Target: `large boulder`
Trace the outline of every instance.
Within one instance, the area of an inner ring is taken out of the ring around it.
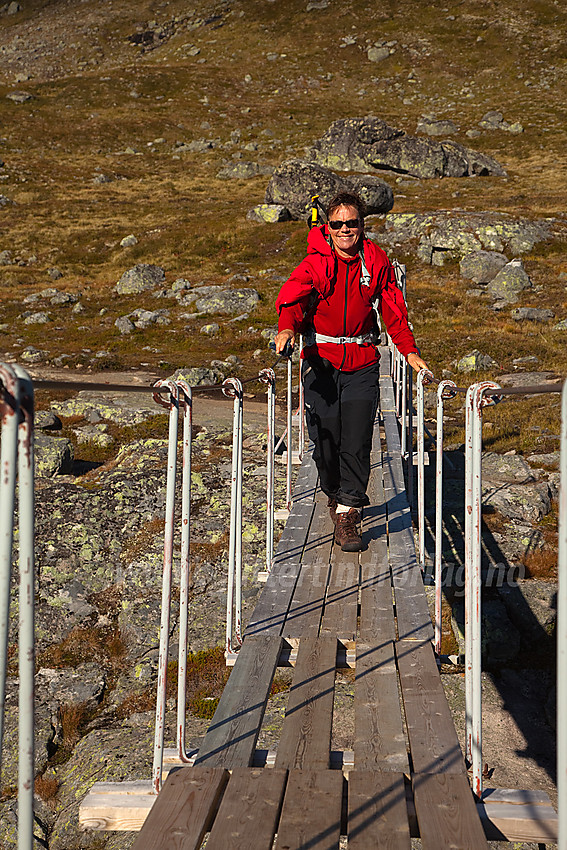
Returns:
[[[161,267],[154,265],[141,263],[124,272],[114,289],[116,293],[121,295],[136,294],[162,286],[165,279],[165,272]]]
[[[297,159],[292,159],[284,162],[275,170],[267,186],[265,197],[266,204],[280,204],[286,207],[295,219],[306,218],[310,211],[312,195],[318,195],[323,205],[327,205],[338,192],[352,190],[351,184],[328,169],[319,165]]]
[[[51,477],[58,474],[65,474],[71,472],[74,456],[74,449],[71,441],[63,437],[53,437],[37,431],[34,438],[35,471],[38,477]]]
[[[206,294],[196,299],[195,306],[199,312],[210,313],[220,313],[232,315],[238,315],[244,313],[248,313],[255,308],[260,299],[259,293],[254,289],[250,288],[230,289],[222,289],[221,287],[220,291]]]
[[[515,219],[508,215],[489,212],[470,213],[446,211],[420,214],[406,213],[391,213],[386,216],[385,232],[369,232],[370,237],[386,247],[393,245],[406,244],[409,251],[415,245],[419,259],[430,264],[442,264],[445,259],[459,260],[472,252],[508,252],[515,255],[531,251],[537,243],[551,239],[554,233],[552,225],[549,221],[534,222],[523,219]]]
[[[515,303],[518,299],[519,294],[524,291],[532,288],[532,283],[520,260],[515,259],[505,265],[489,283],[487,289],[490,295],[499,301],[504,301],[508,303]]]
[[[385,213],[392,209],[394,202],[393,192],[389,184],[372,174],[366,174],[354,177],[340,177],[328,168],[300,160],[288,160],[280,165],[275,171],[270,180],[266,192],[266,204],[279,204],[287,208],[293,217],[298,219],[307,217],[311,209],[312,196],[317,195],[325,208],[335,195],[342,191],[354,192],[360,195],[367,207],[367,214],[376,214]]]
[[[439,142],[409,135],[390,126],[380,119],[369,117],[340,119],[332,124],[321,139],[317,140],[307,151],[306,158],[316,163],[336,170],[349,171],[366,171],[370,168],[385,169],[421,178],[452,177],[479,175],[505,176],[506,172],[496,160],[451,141]]]
[[[486,284],[492,280],[500,270],[508,261],[506,256],[500,252],[492,251],[479,250],[470,252],[464,256],[460,262],[460,272],[463,277],[472,281],[478,284]]]

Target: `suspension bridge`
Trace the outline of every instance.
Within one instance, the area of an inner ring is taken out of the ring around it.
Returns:
[[[81,804],[80,822],[87,829],[140,830],[133,847],[142,848],[210,848],[297,848],[411,848],[411,837],[420,837],[422,848],[483,848],[489,840],[529,841],[561,844],[560,819],[543,791],[484,788],[482,773],[481,711],[479,704],[480,642],[473,644],[467,661],[467,739],[462,750],[439,674],[439,646],[428,605],[404,478],[403,457],[408,454],[399,427],[399,399],[393,383],[389,348],[382,347],[380,405],[375,423],[369,507],[363,510],[363,551],[347,554],[334,544],[332,526],[310,452],[305,450],[289,503],[289,516],[275,552],[267,545],[266,582],[243,634],[240,627],[238,518],[242,479],[240,389],[232,382],[235,411],[231,533],[227,616],[227,658],[234,667],[201,746],[196,754],[186,752],[184,683],[186,656],[180,655],[177,748],[164,748],[165,683],[168,649],[172,534],[166,533],[163,603],[153,778],[144,782],[96,783]],[[184,410],[183,475],[190,475],[191,387],[165,382],[153,392],[170,395],[170,455],[168,463],[168,490],[175,488],[178,414]],[[279,741],[269,752],[256,746],[275,674],[280,666],[293,667],[292,682]],[[354,749],[332,750],[336,671],[342,667],[354,670]],[[183,623],[187,616],[188,541],[182,542],[179,646],[183,653]],[[20,434],[20,504],[30,484],[25,447],[30,434]],[[470,480],[470,534],[480,527],[478,481]],[[479,587],[470,586],[468,632],[479,628]],[[30,424],[29,389],[21,373],[15,373],[23,388],[21,421]],[[21,759],[33,751],[33,733],[23,720]],[[560,558],[565,559],[565,521],[560,521]],[[479,448],[478,422],[471,424],[470,444]],[[21,780],[22,824],[26,797],[25,762]],[[488,382],[470,396],[479,412],[478,393],[497,386]],[[475,577],[475,548],[469,543],[470,576]],[[3,375],[3,388],[16,395],[9,376]],[[560,805],[564,767],[558,763]],[[273,475],[273,459],[268,458],[268,486]],[[559,709],[565,700],[564,685],[559,685]],[[471,462],[472,480],[481,467]],[[272,375],[262,375],[273,392]],[[288,473],[291,460],[291,442],[288,438]],[[23,562],[33,559],[24,547]],[[9,441],[3,434],[3,456]],[[288,436],[292,430],[288,405]]]

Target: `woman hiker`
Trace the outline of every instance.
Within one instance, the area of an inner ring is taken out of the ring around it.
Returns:
[[[276,301],[279,319],[275,340],[276,352],[280,354],[288,342],[293,346],[297,333],[304,334],[302,377],[304,385],[307,424],[322,489],[327,496],[330,514],[335,526],[335,541],[345,551],[359,551],[362,547],[360,530],[361,508],[370,503],[366,493],[369,478],[373,425],[378,403],[379,375],[378,327],[372,303],[378,300],[380,313],[390,336],[411,367],[418,371],[426,368],[408,323],[407,311],[402,294],[396,284],[394,269],[383,250],[364,237],[364,203],[357,195],[342,191],[328,206],[326,226],[312,228],[308,234],[308,254],[283,285]]]

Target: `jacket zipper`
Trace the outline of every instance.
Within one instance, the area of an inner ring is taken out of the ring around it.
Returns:
[[[347,302],[349,275],[350,265],[347,261],[346,266],[345,285],[344,306],[343,329],[343,336],[347,337]],[[343,344],[343,355],[339,371],[341,370],[344,364],[346,357],[346,344]]]

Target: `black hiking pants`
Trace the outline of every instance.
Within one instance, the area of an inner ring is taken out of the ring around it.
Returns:
[[[338,503],[358,508],[370,503],[366,493],[370,471],[370,457],[373,429],[379,395],[379,363],[354,372],[342,372],[336,369],[326,360],[320,357],[313,357],[303,361],[302,372],[305,394],[306,418],[309,435],[314,444],[314,459],[319,473],[321,490],[329,497],[336,499]]]

